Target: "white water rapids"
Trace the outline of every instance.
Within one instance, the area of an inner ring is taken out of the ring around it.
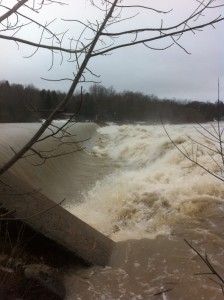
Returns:
[[[173,146],[161,125],[146,125],[142,124],[122,125],[111,124],[100,128],[94,123],[75,124],[69,131],[77,135],[69,138],[73,143],[74,150],[85,147],[85,151],[80,151],[64,156],[53,158],[40,165],[40,159],[34,156],[20,160],[11,171],[36,188],[40,188],[42,192],[55,201],[66,198],[65,208],[101,232],[117,242],[117,248],[112,257],[110,266],[104,268],[94,267],[77,271],[72,267],[63,275],[67,291],[67,300],[78,299],[224,299],[220,287],[209,279],[207,275],[195,276],[196,272],[208,272],[206,267],[184,242],[184,238],[194,242],[197,249],[209,252],[212,263],[224,274],[223,265],[224,183],[190,162]],[[192,125],[167,125],[166,128],[175,143],[182,149],[195,157],[212,172],[219,172],[219,166],[214,160],[220,161],[218,155],[205,148],[193,146],[190,137],[211,148],[212,143],[207,134],[200,135]],[[0,124],[0,159],[1,163],[13,154],[11,147],[16,151],[36,130],[39,124]],[[46,140],[37,145],[40,149],[54,149],[56,141]],[[55,153],[62,153],[68,145],[57,148]],[[213,130],[208,123],[206,129]]]
[[[206,217],[206,212],[209,206],[223,207],[224,184],[197,167],[192,167],[192,163],[186,160],[173,146],[166,135],[162,126],[125,125],[121,126],[112,125],[98,130],[102,137],[100,145],[93,147],[92,151],[93,155],[111,160],[116,167],[113,172],[96,183],[95,187],[85,193],[85,200],[82,205],[74,206],[72,211],[81,218],[116,241],[131,238],[153,238],[161,234],[170,235],[177,222],[197,223],[199,218]],[[188,135],[195,136],[195,130],[189,125],[183,126],[168,126],[167,129],[177,145],[191,152],[192,143],[188,140]],[[198,151],[199,160],[211,168],[212,161],[206,152]],[[215,170],[217,165],[212,164]]]

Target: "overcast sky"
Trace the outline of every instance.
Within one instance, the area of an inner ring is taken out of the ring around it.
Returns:
[[[154,94],[161,98],[171,98],[210,101],[217,101],[217,82],[220,77],[220,97],[224,100],[224,44],[223,40],[224,32],[224,21],[212,28],[211,26],[196,34],[188,33],[179,42],[192,54],[188,54],[176,45],[164,51],[152,50],[142,46],[137,46],[116,50],[109,56],[93,58],[89,66],[96,74],[100,75],[101,84],[107,87],[113,86],[115,90],[120,92],[126,90],[136,91],[148,94]],[[68,56],[64,56],[63,64],[60,66],[60,55],[55,55],[53,68],[49,71],[51,64],[51,53],[43,49],[30,58],[23,58],[32,54],[33,50],[25,46],[20,46],[19,51],[16,43],[0,39],[0,80],[8,79],[10,83],[33,84],[39,88],[61,90],[66,91],[71,82],[50,82],[42,80],[41,77],[56,79],[71,77],[76,68],[74,62],[67,63]],[[155,1],[149,0],[125,0],[125,4],[138,3],[151,6],[158,9],[168,10],[173,8],[170,14],[162,15],[147,11],[137,17],[123,23],[118,23],[113,30],[125,30],[131,27],[159,27],[163,18],[163,26],[171,26],[187,16],[198,4],[195,0],[159,0]],[[62,32],[66,29],[70,29],[64,38],[78,37],[82,28],[73,22],[61,22],[61,18],[69,18],[85,20],[102,20],[102,13],[91,7],[88,0],[72,1],[67,0],[68,6],[48,6],[35,17],[43,23],[47,20],[58,19],[49,27],[56,32]],[[38,41],[41,33],[32,27],[26,27],[28,29],[19,31],[18,36]],[[224,6],[218,10],[211,9],[206,17],[198,19],[199,24],[220,14],[224,14]],[[172,40],[167,40],[152,44],[153,47],[163,47],[168,45]],[[133,10],[124,10],[124,17],[129,17],[140,10],[136,8]],[[16,2],[12,0],[2,0],[3,4],[8,5]],[[217,0],[217,4],[224,4],[224,0]],[[28,10],[20,10],[25,14]],[[1,14],[5,11],[0,7]],[[88,91],[88,85],[83,87]],[[89,38],[89,34],[87,33],[85,38]],[[96,0],[99,4],[101,0]],[[45,38],[44,43],[48,42]]]

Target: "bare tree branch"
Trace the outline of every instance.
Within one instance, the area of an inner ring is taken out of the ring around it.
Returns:
[[[100,37],[101,33],[105,27],[108,21],[111,17],[118,0],[115,0],[108,13],[105,17],[99,29],[99,30],[95,36],[81,65],[73,81],[67,94],[64,98],[57,106],[44,123],[36,133],[24,147],[14,155],[11,159],[2,166],[0,170],[0,175],[1,175],[7,171],[15,162],[27,152],[40,137],[49,126],[52,122],[55,116],[60,109],[69,101],[72,96],[75,89],[91,57],[91,55]]]
[[[187,32],[189,31],[196,30],[210,26],[213,24],[215,24],[224,21],[224,18],[219,17],[215,19],[213,19],[213,20],[203,24],[191,27],[192,28],[185,28],[184,30],[180,30],[165,34],[154,37],[144,39],[133,42],[126,43],[115,46],[102,51],[100,50],[92,54],[92,57],[107,54],[105,53],[111,52],[118,49],[132,46],[140,44],[144,44],[148,42],[159,40],[164,38],[176,36]],[[133,31],[136,32],[136,31],[137,30]],[[106,35],[108,34],[103,34]]]
[[[195,273],[195,275],[213,275],[217,277],[219,281],[220,282],[218,282],[212,278],[208,278],[212,281],[219,285],[221,289],[223,294],[224,294],[224,279],[221,275],[214,267],[210,261],[208,256],[206,252],[205,253],[203,256],[191,243],[189,243],[185,238],[184,240],[186,243],[197,255],[204,263],[207,266],[210,271],[211,272],[205,272]]]
[[[17,10],[21,7],[27,2],[29,1],[27,0],[21,0],[16,4],[15,4],[13,8],[12,8],[7,12],[1,16],[0,17],[0,23],[2,22],[13,14],[17,12]]]
[[[62,52],[71,53],[82,53],[87,47],[87,46],[80,50],[73,50],[69,48],[63,48],[59,46],[55,46],[38,43],[35,43],[30,41],[15,37],[16,36],[9,36],[1,35],[0,33],[0,39],[10,40],[15,42],[24,44],[35,47],[40,48],[47,49],[51,51],[53,50],[57,50]]]
[[[161,122],[165,132],[170,141],[179,152],[186,158],[195,165],[199,167],[214,177],[224,182],[224,148],[223,150],[224,143],[223,138],[224,128],[221,124],[220,107],[219,82],[218,78],[218,99],[217,104],[218,116],[216,125],[217,129],[212,123],[211,126],[212,130],[207,129],[204,125],[198,124],[201,130],[196,127],[196,131],[203,137],[207,139],[212,145],[208,145],[196,139],[189,137],[188,138],[192,143],[192,152],[188,153],[185,148],[181,149],[175,142],[170,135],[162,121]],[[193,147],[195,145],[198,152],[198,146],[205,150],[209,151],[207,154],[210,158],[213,163],[218,167],[219,171],[214,172],[210,170],[211,166],[210,164],[207,166],[199,161],[199,158],[197,152],[194,152]],[[212,155],[216,154],[215,159]]]
[[[176,45],[187,53],[189,53],[185,47],[180,44],[180,38],[187,32],[195,33],[204,28],[209,26],[213,26],[224,20],[222,14],[198,25],[198,21],[208,10],[222,7],[222,4],[215,5],[215,0],[199,1],[192,13],[182,21],[169,27],[164,27],[164,22],[162,19],[160,28],[136,28],[125,31],[112,32],[113,24],[116,28],[119,22],[128,21],[132,22],[130,28],[133,28],[133,16],[129,17],[121,15],[125,11],[129,11],[133,10],[135,15],[137,9],[148,13],[167,14],[173,10],[160,10],[146,5],[142,5],[137,1],[131,5],[125,5],[122,0],[103,0],[98,2],[93,0],[88,0],[91,5],[98,8],[103,14],[102,20],[86,21],[75,19],[61,20],[66,21],[73,21],[75,25],[82,27],[76,38],[72,37],[68,39],[70,47],[64,47],[64,41],[68,31],[66,29],[61,33],[54,33],[50,26],[54,20],[43,25],[36,21],[31,17],[17,12],[19,8],[23,6],[35,13],[39,13],[45,5],[54,4],[63,5],[65,4],[59,1],[44,0],[39,3],[35,1],[30,4],[23,0],[19,2],[13,8],[8,10],[8,18],[5,13],[0,20],[5,22],[0,24],[5,29],[6,34],[0,34],[0,39],[10,40],[19,44],[23,44],[37,48],[31,55],[35,54],[38,49],[45,49],[51,52],[51,59],[50,70],[55,62],[55,55],[59,54],[63,64],[63,53],[69,53],[69,58],[68,62],[74,62],[75,66],[73,76],[56,79],[42,79],[50,81],[62,81],[66,80],[71,81],[71,85],[66,95],[57,105],[40,128],[28,142],[7,162],[0,169],[0,175],[10,168],[19,159],[27,155],[27,151],[31,149],[33,153],[37,150],[33,146],[45,138],[43,135],[47,128],[51,131],[46,135],[47,137],[56,138],[55,133],[62,132],[62,137],[65,137],[67,133],[64,127],[52,128],[53,122],[59,111],[63,111],[64,107],[71,98],[77,86],[81,82],[95,82],[94,77],[99,78],[88,66],[90,60],[95,56],[106,55],[117,49],[129,47],[141,44],[150,49],[155,50],[164,50],[172,46]],[[34,42],[17,35],[26,23],[20,23],[20,17],[32,23],[41,30],[39,30],[39,41]],[[164,47],[159,47],[151,46],[149,43],[157,40],[168,38],[168,45]],[[38,154],[43,160],[47,157],[46,153],[39,151]],[[220,140],[222,138],[223,130],[218,128],[217,130]],[[219,144],[219,149],[215,151],[222,154],[222,140]],[[13,24],[6,21],[14,15],[15,19]],[[190,154],[184,149],[182,151],[186,157],[190,158]],[[117,38],[123,36],[127,36],[122,43]],[[48,44],[43,42],[44,37],[48,39]],[[7,35],[7,32],[12,32],[12,35]],[[193,164],[195,160],[191,157]],[[47,38],[44,34],[47,33]],[[200,162],[196,161],[197,165]],[[62,139],[58,141],[62,142]]]
[[[137,8],[149,10],[153,11],[157,13],[167,14],[171,12],[174,9],[171,9],[167,11],[158,10],[154,8],[140,5],[118,5],[115,7],[126,8]],[[108,0],[107,2],[111,4],[110,0],[109,2]]]
[[[202,164],[198,162],[196,154],[196,159],[193,155],[193,152],[191,156],[184,148],[184,151],[179,147],[171,137],[168,132],[165,126],[161,120],[161,122],[163,127],[166,134],[170,141],[179,152],[186,158],[194,164],[192,165],[196,165],[198,166],[204,170],[211,175],[220,180],[224,182],[224,178],[221,176],[213,172],[208,168]]]

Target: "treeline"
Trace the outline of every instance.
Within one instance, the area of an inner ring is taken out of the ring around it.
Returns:
[[[83,121],[91,121],[104,122],[108,121],[121,122],[140,122],[157,123],[161,121],[173,123],[181,123],[204,122],[212,121],[219,116],[224,116],[224,104],[221,102],[217,111],[217,103],[204,102],[198,101],[181,101],[166,99],[160,99],[154,95],[145,95],[141,93],[126,91],[118,94],[113,88],[106,88],[101,85],[94,85],[89,88],[89,91],[82,95],[78,94],[73,95],[71,101],[58,113],[57,118],[67,118],[75,113],[76,120]],[[11,84],[7,81],[0,81],[0,122],[35,122],[43,118],[46,118],[59,102],[65,95],[64,93],[42,89],[40,90],[31,85],[25,86],[18,84]]]

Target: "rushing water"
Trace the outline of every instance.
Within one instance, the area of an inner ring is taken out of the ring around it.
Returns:
[[[207,252],[212,263],[223,276],[224,250],[223,233],[224,217],[224,184],[220,181],[186,159],[171,143],[161,125],[146,125],[142,124],[126,125],[111,124],[100,128],[92,123],[77,124],[69,130],[77,135],[68,138],[73,140],[73,148],[79,150],[85,146],[85,151],[78,151],[72,154],[51,159],[40,165],[40,158],[30,156],[22,160],[14,167],[12,171],[56,201],[66,198],[65,207],[80,218],[115,241],[117,245],[111,259],[110,265],[105,268],[95,267],[78,270],[73,266],[64,273],[64,280],[67,290],[67,300],[80,299],[224,299],[219,286],[208,278],[217,279],[212,275],[194,275],[194,273],[208,272],[207,268],[185,243],[184,238],[192,242],[198,250]],[[220,158],[208,149],[194,146],[191,138],[209,147],[213,147],[207,131],[202,135],[191,125],[167,125],[166,128],[176,145],[194,157],[211,171],[220,173],[218,162]],[[9,145],[16,151],[37,128],[38,124],[1,124],[1,133],[0,140],[2,161],[11,155]],[[55,140],[46,140],[36,146],[42,149],[55,148]],[[63,153],[65,145],[54,151]],[[206,125],[206,130],[213,131],[211,125]]]

